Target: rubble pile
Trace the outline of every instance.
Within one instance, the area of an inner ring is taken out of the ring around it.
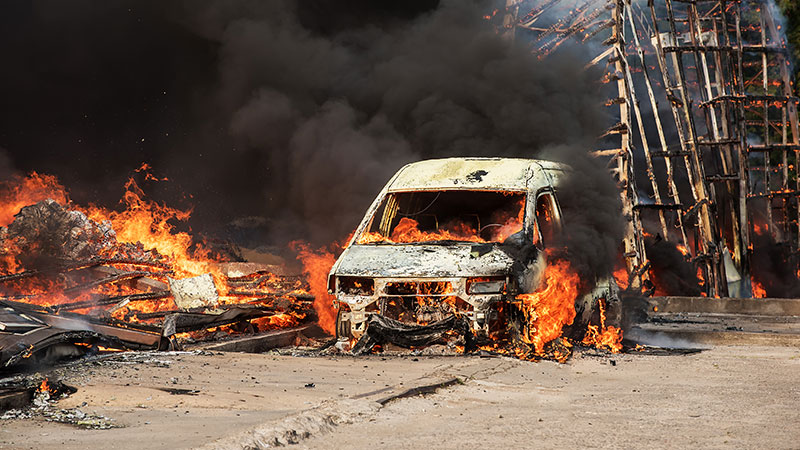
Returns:
[[[111,255],[118,257],[146,261],[157,261],[163,259],[155,250],[146,251],[140,243],[121,243],[117,241],[116,234],[109,221],[96,222],[89,219],[84,212],[68,209],[50,198],[35,204],[23,207],[8,227],[0,227],[0,249],[15,249],[18,254],[32,254],[40,258],[47,257],[56,259],[76,261]]]
[[[191,248],[191,239],[175,240],[184,246],[167,255],[138,241],[121,241],[112,220],[94,220],[84,211],[46,199],[21,208],[9,225],[0,229],[0,278],[0,371],[101,351],[132,349],[158,349],[173,348],[187,342],[295,326],[314,318],[308,287],[302,277],[278,275],[279,267],[225,260]]]

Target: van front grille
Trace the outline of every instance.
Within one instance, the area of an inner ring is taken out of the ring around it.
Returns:
[[[398,296],[436,296],[449,295],[453,293],[452,283],[445,281],[396,281],[386,283],[384,290],[385,295]]]

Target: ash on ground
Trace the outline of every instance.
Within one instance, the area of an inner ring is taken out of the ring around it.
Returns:
[[[27,408],[6,410],[0,417],[0,422],[8,420],[41,418],[46,421],[68,424],[87,429],[108,429],[121,427],[113,419],[105,416],[85,412],[78,408],[58,408],[56,404],[57,400],[67,395],[70,390],[74,392],[74,388],[60,386],[52,391],[48,389],[38,389],[34,394],[31,404]]]

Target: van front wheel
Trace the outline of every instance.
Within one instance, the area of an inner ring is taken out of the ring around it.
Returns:
[[[351,337],[351,328],[349,316],[346,321],[343,317],[344,314],[341,306],[338,310],[336,322],[336,337],[340,340],[349,340]]]

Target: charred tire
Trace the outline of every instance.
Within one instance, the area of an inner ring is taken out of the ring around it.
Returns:
[[[505,325],[507,333],[512,342],[522,341],[524,336],[529,335],[529,323],[526,319],[523,312],[517,303],[509,302],[504,305],[506,321]]]
[[[351,325],[349,320],[343,320],[343,311],[341,307],[338,310],[336,322],[336,337],[339,339],[350,339],[351,335]]]

